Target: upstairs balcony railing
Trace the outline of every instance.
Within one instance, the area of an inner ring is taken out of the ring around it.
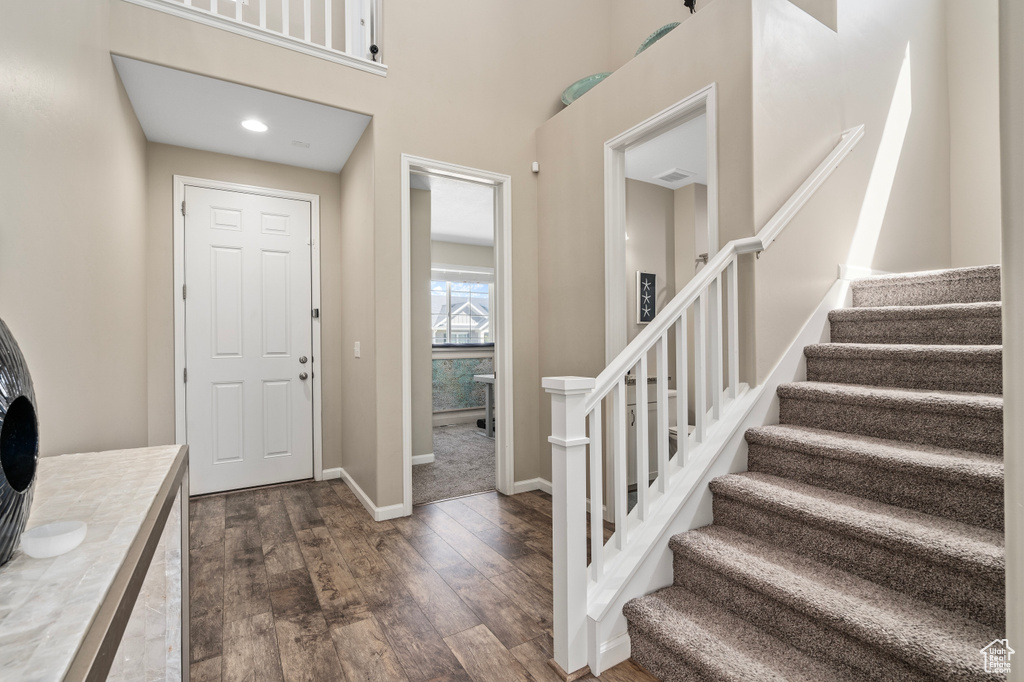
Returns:
[[[160,11],[372,73],[385,76],[387,69],[382,62],[383,52],[380,42],[381,0],[124,0],[131,3]]]

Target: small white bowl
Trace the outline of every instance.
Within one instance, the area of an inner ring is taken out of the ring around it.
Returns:
[[[32,558],[48,558],[57,556],[72,550],[82,542],[86,536],[87,524],[81,521],[62,521],[43,525],[24,532],[21,537],[21,549]]]

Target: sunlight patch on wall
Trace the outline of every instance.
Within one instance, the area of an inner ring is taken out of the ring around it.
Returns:
[[[908,42],[903,61],[870,177],[847,261],[847,267],[871,268],[887,208],[910,120],[912,107],[910,44]]]

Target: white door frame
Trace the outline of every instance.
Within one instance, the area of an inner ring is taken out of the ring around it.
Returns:
[[[495,418],[501,426],[495,435],[496,485],[499,492],[513,495],[514,481],[512,311],[512,264],[511,213],[512,183],[511,176],[403,154],[401,160],[402,343],[402,368],[403,495],[404,514],[412,514],[412,434],[411,239],[410,177],[412,171],[463,180],[491,186],[495,191],[495,281],[498,288],[492,320],[495,337],[494,368],[500,378],[495,387]]]
[[[186,413],[184,372],[185,366],[185,301],[181,293],[185,280],[184,245],[185,231],[185,218],[182,208],[186,186],[229,191],[310,202],[311,258],[311,280],[312,308],[321,309],[320,262],[320,224],[319,195],[260,187],[179,175],[173,175],[173,287],[172,294],[174,303],[175,429],[176,444],[186,444]],[[320,318],[312,318],[312,333],[311,374],[313,402],[313,475],[315,480],[323,480],[322,442],[321,379],[322,371],[319,366],[322,362]]]
[[[606,142],[604,148],[605,170],[605,271],[606,331],[605,336],[606,362],[610,363],[627,345],[627,293],[625,283],[626,190],[625,157],[627,149],[655,138],[670,129],[702,113],[707,113],[707,156],[709,257],[719,250],[718,156],[717,151],[717,85],[713,82],[677,103]]]

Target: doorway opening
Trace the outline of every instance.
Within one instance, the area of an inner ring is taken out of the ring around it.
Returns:
[[[414,505],[496,489],[510,494],[513,484],[512,416],[510,180],[508,176],[402,155],[403,300],[403,436],[406,514]]]
[[[718,251],[718,207],[715,84],[710,85],[605,143],[606,216],[606,357],[610,363]],[[657,381],[657,360],[653,351],[648,359],[648,377],[627,377],[628,428],[634,428],[636,411],[648,411],[649,442],[655,442],[659,429],[655,403],[636,405],[636,382],[643,381],[649,385],[649,400],[658,394],[651,385]],[[675,421],[676,371],[674,355],[667,360],[671,452],[680,430]],[[636,487],[636,457],[630,454],[627,481],[631,491]],[[610,494],[614,481],[607,476],[607,519],[614,519],[614,500]],[[652,448],[648,469],[652,478],[657,475],[657,452]],[[626,499],[630,508],[635,504],[635,492]],[[627,443],[636,443],[635,433],[626,437]],[[691,386],[678,386],[680,390],[693,391]]]

